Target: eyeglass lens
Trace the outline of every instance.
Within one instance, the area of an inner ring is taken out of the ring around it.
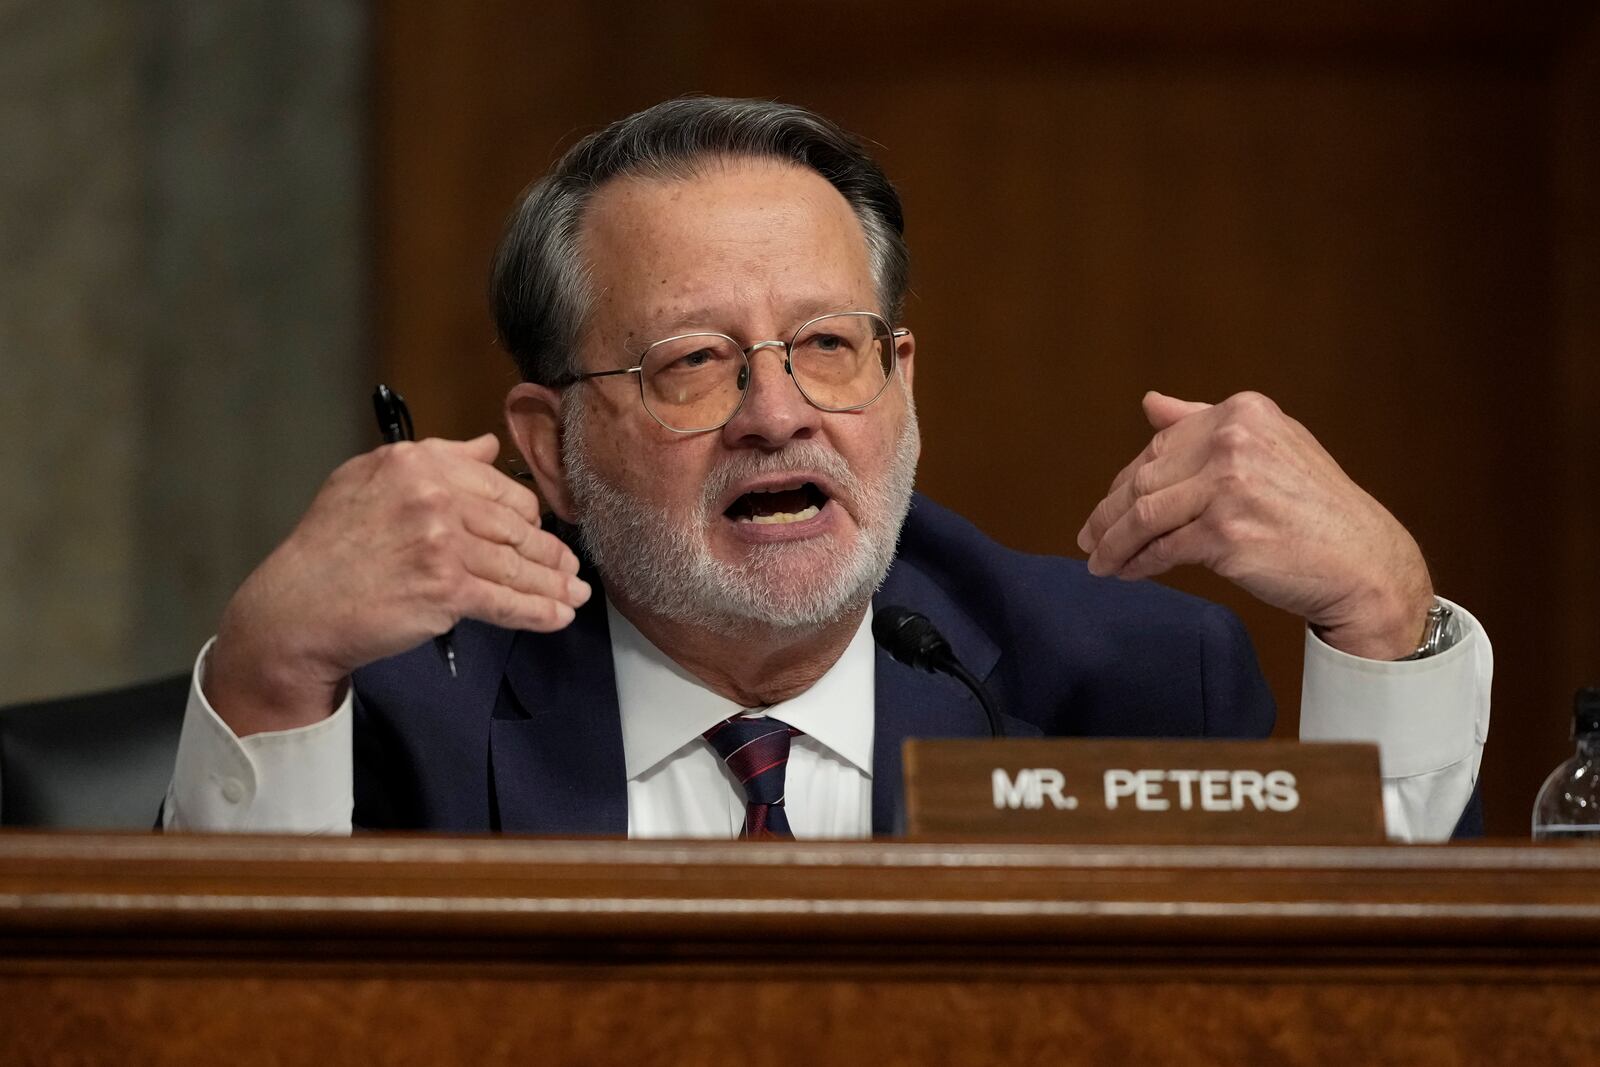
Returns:
[[[746,357],[737,342],[721,334],[695,333],[658,342],[643,354],[641,380],[645,402],[654,416],[669,427],[685,431],[714,428],[726,422],[740,404],[749,376]],[[840,411],[866,406],[880,395],[894,366],[894,338],[886,321],[871,313],[843,313],[815,319],[801,327],[790,343],[790,364],[795,382],[807,399],[822,410]]]

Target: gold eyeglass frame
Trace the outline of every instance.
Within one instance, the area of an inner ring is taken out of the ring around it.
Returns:
[[[754,353],[767,348],[781,348],[784,353],[784,369],[804,399],[818,410],[833,413],[853,412],[865,409],[881,398],[898,367],[898,340],[910,334],[909,328],[890,326],[886,319],[874,312],[850,311],[818,315],[802,323],[793,333],[789,341],[765,340],[744,346],[730,336],[712,331],[692,331],[651,342],[637,358],[639,363],[630,367],[570,375],[557,385],[562,388],[587,380],[626,374],[636,375],[641,403],[653,420],[670,432],[686,434],[703,433],[720,429],[737,416],[749,394],[750,360]],[[650,352],[660,346],[693,337],[719,338],[727,341],[741,352],[744,362],[740,375],[742,384],[738,401],[726,417],[718,423],[693,429],[684,429],[668,424],[652,408],[646,396],[642,373]],[[793,346],[800,336],[816,322],[843,316],[858,316],[874,319],[883,326],[891,342],[890,364],[880,387],[872,397],[862,403],[836,407],[823,404],[812,397],[794,374],[792,364]]]

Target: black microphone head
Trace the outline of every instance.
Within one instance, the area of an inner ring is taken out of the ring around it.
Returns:
[[[896,660],[911,667],[930,672],[940,671],[954,657],[950,645],[926,616],[899,606],[887,606],[875,609],[872,630],[875,641]]]

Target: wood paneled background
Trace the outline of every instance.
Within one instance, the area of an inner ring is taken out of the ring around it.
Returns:
[[[1600,213],[1600,35],[1592,2],[1066,3],[689,1],[667,5],[550,0],[544,3],[386,4],[375,26],[373,347],[379,375],[408,394],[423,432],[466,436],[497,425],[511,364],[494,349],[485,298],[489,255],[516,194],[579,136],[631,110],[685,91],[776,97],[815,107],[872,140],[906,200],[915,292],[905,316],[919,336],[917,389],[926,442],[920,485],[1010,545],[1069,554],[1081,520],[1147,435],[1137,403],[1147,387],[1203,400],[1257,388],[1309,426],[1349,472],[1410,526],[1428,554],[1439,590],[1471,608],[1492,633],[1497,659],[1493,732],[1483,771],[1492,833],[1524,835],[1535,788],[1564,753],[1572,688],[1600,680]],[[1235,606],[1253,632],[1291,734],[1297,718],[1301,625],[1201,573],[1184,573],[1172,583]]]

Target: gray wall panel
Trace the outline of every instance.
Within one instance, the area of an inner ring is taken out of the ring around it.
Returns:
[[[363,346],[365,9],[355,2],[0,3],[0,229],[0,702],[119,684],[186,666],[235,584],[287,529],[331,467],[366,442],[360,417],[370,355]]]

